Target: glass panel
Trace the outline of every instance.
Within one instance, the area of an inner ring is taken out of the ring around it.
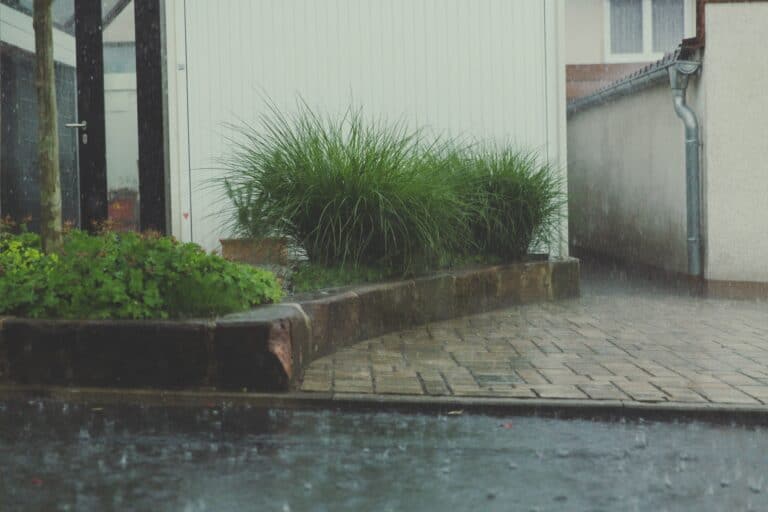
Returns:
[[[611,53],[617,54],[624,53],[643,53],[642,28],[642,0],[611,0],[610,7]]]
[[[31,0],[1,0],[0,10],[5,9],[0,24],[0,214],[18,223],[25,223],[32,231],[39,228],[40,192],[37,159],[37,101],[35,83],[33,32],[31,16]],[[75,41],[68,30],[63,30],[60,21],[72,18],[74,14],[73,0],[55,0],[53,5],[56,21],[55,70],[57,95],[63,220],[68,223],[79,224],[79,191],[77,157],[77,132],[63,125],[77,119],[75,52]],[[3,31],[5,23],[14,23],[15,31]],[[30,32],[20,37],[19,29]]]
[[[103,36],[104,48],[104,72],[106,151],[109,218],[114,228],[118,230],[139,230],[139,222],[137,90],[136,82],[134,5],[132,1],[124,5],[116,4],[114,0],[104,0],[102,13],[105,23]]]
[[[67,33],[74,35],[74,0],[55,0],[52,6],[52,14],[54,27]],[[33,0],[0,0],[0,4],[8,6],[13,9],[26,14],[31,15],[33,10]]]
[[[684,0],[653,0],[652,4],[653,30],[653,52],[666,52],[672,50],[680,44],[684,35]]]

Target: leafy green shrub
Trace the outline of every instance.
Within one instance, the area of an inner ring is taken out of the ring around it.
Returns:
[[[106,233],[95,237],[76,230],[66,235],[62,248],[57,252],[47,255],[42,253],[38,236],[32,234],[0,235],[0,314],[33,317],[89,318],[123,318],[127,319],[213,316],[246,309],[252,306],[280,300],[281,288],[271,273],[244,265],[236,264],[206,253],[195,244],[181,244],[170,238],[129,233]]]
[[[475,185],[464,189],[466,203],[472,203],[470,225],[476,251],[496,256],[508,261],[523,258],[532,244],[550,242],[561,219],[560,214],[564,201],[560,178],[551,166],[541,163],[536,155],[507,149],[496,150],[490,149],[468,155],[464,162]]]
[[[238,134],[233,155],[224,162],[228,171],[223,181],[225,191],[232,203],[231,226],[237,234],[259,237],[265,233],[277,233],[290,238],[305,248],[311,261],[328,266],[374,265],[401,270],[433,262],[445,251],[454,251],[467,244],[466,208],[446,166],[452,149],[450,143],[435,142],[427,144],[418,132],[410,134],[400,126],[365,121],[359,111],[350,110],[340,119],[322,118],[303,104],[295,116],[287,116],[274,107],[260,119],[259,127],[234,127]]]
[[[49,281],[55,272],[58,261],[58,255],[45,255],[41,250],[39,236],[29,233],[25,233],[15,236],[8,233],[0,232],[0,315],[13,315],[26,312],[29,316],[39,316],[56,301],[49,291]]]

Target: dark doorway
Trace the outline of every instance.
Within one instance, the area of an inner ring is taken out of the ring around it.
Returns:
[[[101,0],[76,0],[74,7],[77,65],[77,80],[78,116],[69,123],[68,127],[76,130],[78,135],[80,182],[81,228],[91,230],[108,219],[106,148],[104,92],[104,73]]]

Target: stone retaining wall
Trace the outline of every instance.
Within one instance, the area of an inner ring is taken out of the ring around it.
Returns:
[[[556,261],[540,261],[462,270],[409,280],[327,291],[311,295],[293,297],[296,302],[265,306],[213,320],[161,321],[106,321],[40,320],[17,318],[0,319],[0,380],[21,384],[95,386],[104,387],[270,391],[286,390],[296,386],[301,379],[303,369],[313,360],[355,342],[426,323],[477,313],[511,305],[573,297],[579,293],[579,264],[574,258]]]

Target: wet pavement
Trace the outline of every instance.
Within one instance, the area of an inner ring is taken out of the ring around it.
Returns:
[[[512,307],[489,313],[446,321],[361,342],[311,363],[301,389],[306,392],[539,399],[617,400],[627,402],[657,402],[725,406],[736,404],[761,407],[768,404],[768,302],[703,299],[658,282],[629,277],[619,271],[586,266],[583,273],[581,298],[566,301]]]
[[[370,413],[306,412],[240,407],[171,408],[132,406],[92,406],[40,401],[0,401],[0,508],[4,511],[106,511],[110,510],[207,511],[466,510],[587,511],[768,510],[768,429],[690,423],[601,422],[520,417],[452,415],[441,416]]]

